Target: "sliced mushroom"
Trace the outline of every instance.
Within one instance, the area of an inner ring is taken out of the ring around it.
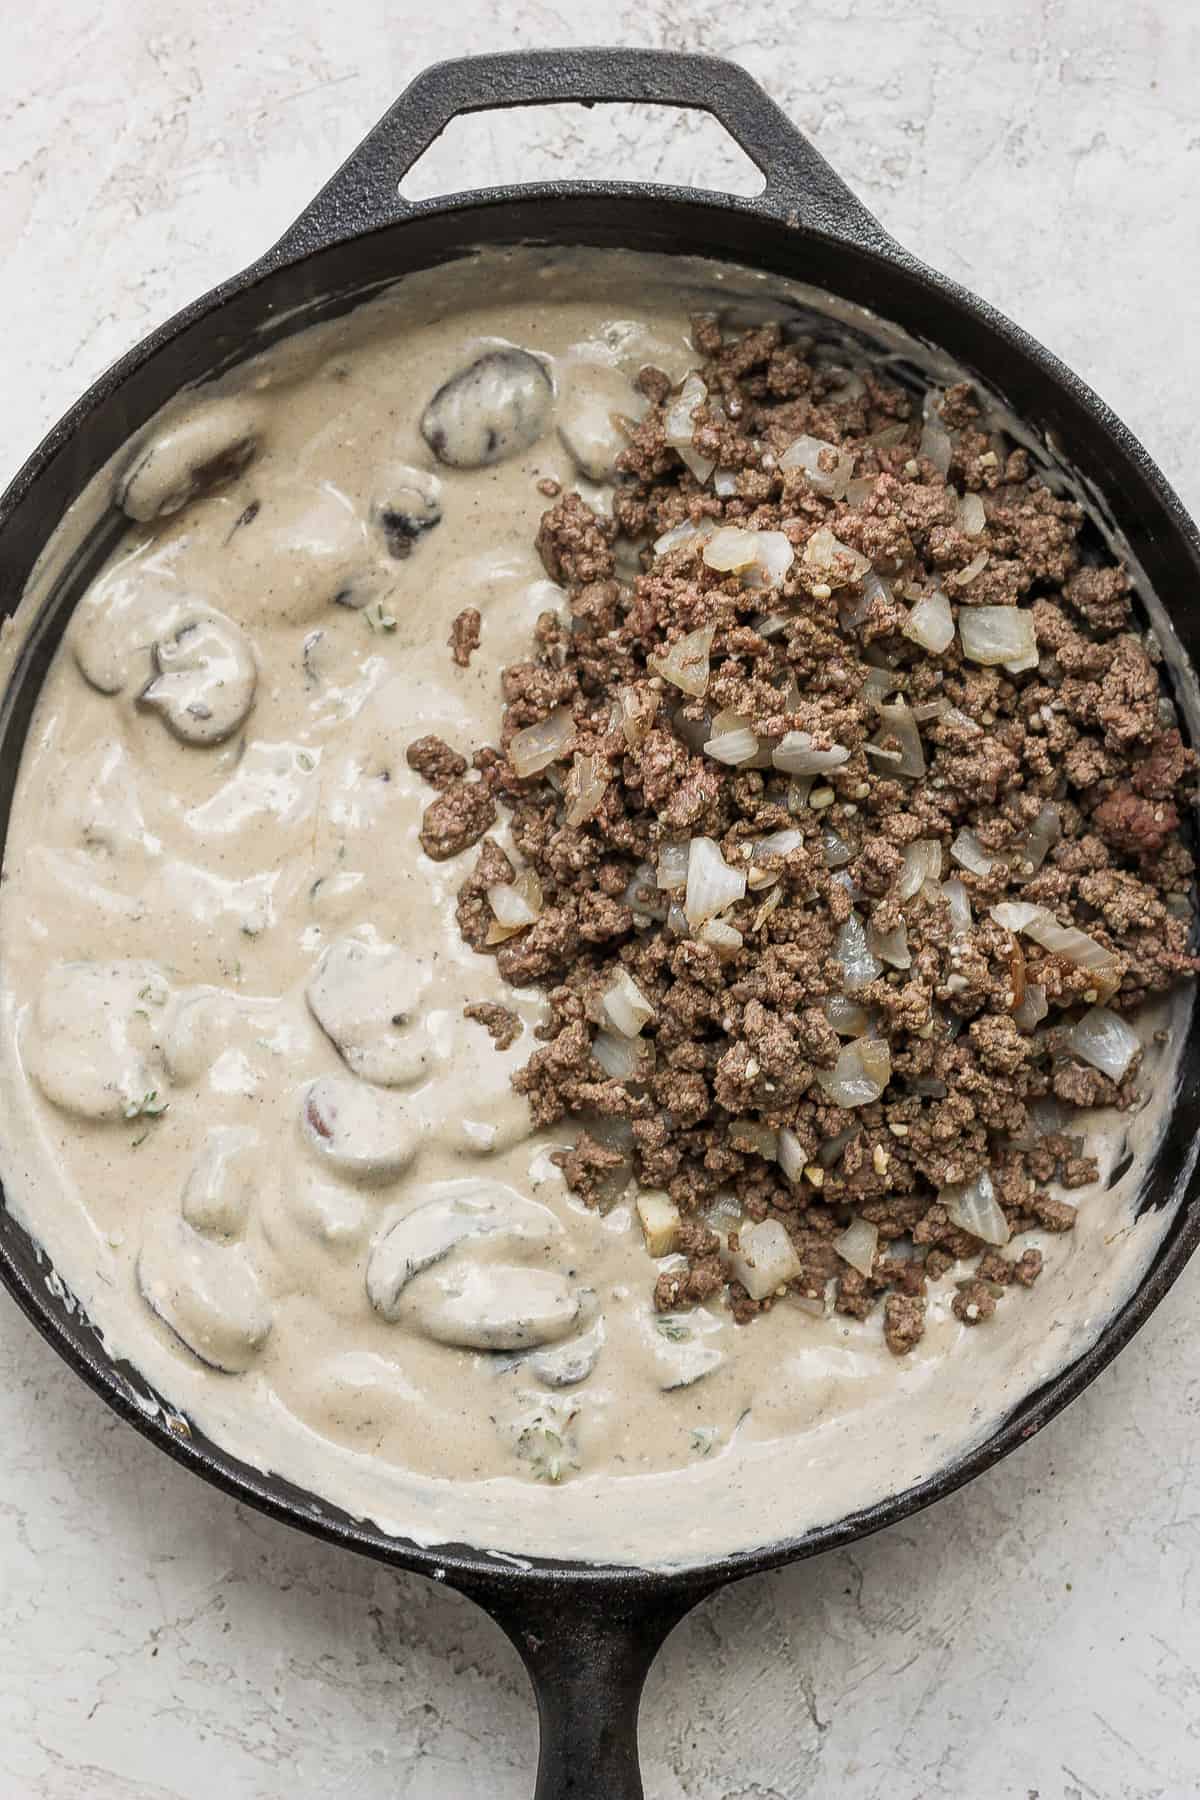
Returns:
[[[474,1265],[456,1260],[452,1265],[433,1267],[413,1283],[404,1311],[415,1327],[437,1342],[476,1350],[507,1350],[554,1342],[569,1334],[578,1320],[581,1299],[565,1278],[553,1271],[512,1265]]]
[[[160,712],[167,727],[183,744],[209,746],[223,742],[241,726],[252,707],[257,680],[257,666],[248,637],[233,621],[213,611],[193,611],[167,636],[154,642],[155,675],[139,696],[139,705]]]
[[[441,463],[458,468],[478,468],[493,464],[529,449],[549,426],[554,396],[551,379],[543,363],[527,352],[513,347],[488,351],[446,382],[434,395],[421,418],[421,434]]]
[[[136,1265],[139,1289],[147,1304],[195,1356],[210,1367],[232,1374],[243,1372],[252,1364],[269,1335],[272,1322],[271,1309],[254,1266],[243,1247],[219,1245],[192,1229],[181,1217],[151,1221]]]
[[[365,605],[383,591],[375,565],[377,558],[363,509],[330,480],[313,481],[309,476],[274,471],[251,529],[236,532],[228,545],[229,577],[248,597],[246,603],[252,610],[238,615],[273,625],[281,619],[295,625],[320,622],[334,603]]]
[[[191,1170],[184,1187],[181,1208],[184,1219],[195,1231],[217,1238],[232,1239],[240,1236],[245,1227],[253,1195],[256,1174],[251,1155],[260,1142],[259,1134],[250,1127],[220,1126],[209,1131],[203,1150]]]
[[[367,1268],[367,1293],[374,1308],[391,1323],[401,1316],[401,1301],[409,1282],[469,1240],[488,1238],[490,1251],[535,1250],[548,1246],[563,1230],[550,1210],[497,1183],[471,1182],[459,1184],[453,1192],[428,1201],[392,1224],[375,1243]]]
[[[163,1108],[164,1079],[158,1059],[158,1035],[170,988],[161,967],[148,961],[60,962],[46,971],[28,1026],[24,1048],[28,1068],[45,1096],[68,1113],[95,1120],[116,1120]]]
[[[647,402],[633,388],[627,376],[613,367],[588,363],[571,366],[558,407],[558,435],[580,474],[593,483],[606,484],[614,479],[617,467],[616,458],[629,442],[629,432],[619,423],[622,419],[633,422],[643,417]]]
[[[411,1085],[429,1071],[435,1052],[422,1018],[422,1003],[430,985],[431,967],[419,953],[349,936],[331,943],[321,958],[306,990],[310,1010],[352,1071],[366,1081],[389,1087]]]
[[[75,661],[87,683],[108,696],[145,684],[153,672],[152,644],[156,638],[168,636],[196,606],[197,596],[188,594],[171,578],[146,570],[135,558],[104,573],[79,603],[71,623],[68,640]]]
[[[577,1385],[588,1378],[594,1370],[605,1341],[604,1322],[600,1317],[588,1330],[553,1348],[540,1350],[528,1358],[527,1368],[547,1385],[554,1388],[565,1388]]]
[[[399,1096],[348,1078],[327,1075],[312,1082],[304,1091],[300,1113],[302,1139],[316,1158],[345,1176],[371,1184],[392,1180],[408,1166],[419,1148],[420,1128]]]
[[[144,523],[174,513],[195,497],[212,492],[239,476],[256,452],[260,428],[260,412],[247,398],[233,398],[194,404],[139,442],[117,478],[114,494],[115,503],[133,520]]]
[[[441,481],[432,473],[407,466],[392,470],[384,486],[384,496],[373,504],[371,510],[372,523],[382,535],[388,552],[395,559],[408,558],[419,539],[434,529],[442,520]]]

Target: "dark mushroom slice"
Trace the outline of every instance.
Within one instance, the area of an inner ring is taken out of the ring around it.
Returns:
[[[145,523],[175,513],[196,496],[209,494],[233,481],[245,469],[257,450],[260,428],[260,410],[244,399],[228,399],[196,404],[140,441],[118,476],[113,494],[116,505],[136,522]]]
[[[181,1204],[182,1217],[194,1230],[217,1239],[233,1239],[239,1237],[245,1228],[253,1196],[255,1181],[252,1153],[260,1142],[259,1134],[248,1126],[219,1126],[210,1130],[200,1155],[192,1167],[184,1187]]]
[[[139,695],[139,706],[159,712],[169,730],[183,743],[201,748],[221,744],[239,729],[252,708],[257,681],[257,667],[249,639],[235,622],[214,611],[190,613],[168,637],[158,639],[154,646],[155,675]]]
[[[498,1183],[472,1182],[459,1185],[455,1192],[426,1202],[390,1225],[374,1244],[368,1264],[366,1281],[368,1296],[376,1311],[391,1323],[401,1317],[402,1299],[410,1281],[455,1251],[486,1239],[489,1252],[545,1249],[563,1232],[551,1210]]]
[[[85,1119],[113,1121],[160,1114],[166,1106],[156,1034],[171,989],[159,966],[148,961],[59,962],[45,972],[24,1039],[23,1051],[29,1071],[45,1096],[64,1111]]]
[[[421,418],[421,432],[426,442],[442,464],[463,469],[486,467],[530,449],[549,427],[555,394],[550,377],[543,363],[529,353],[514,347],[487,352],[445,383],[434,395]]]
[[[436,1053],[422,1017],[423,1003],[431,981],[431,967],[418,952],[370,942],[351,936],[334,941],[324,952],[305,991],[310,1009],[351,1070],[365,1080],[386,1087],[412,1085],[430,1070]]]
[[[414,1329],[439,1343],[475,1350],[510,1350],[556,1342],[574,1330],[580,1313],[580,1296],[564,1277],[551,1270],[513,1265],[474,1265],[456,1262],[453,1266],[435,1266],[412,1283],[403,1314]]]
[[[394,1179],[411,1163],[420,1145],[421,1126],[398,1096],[347,1077],[325,1076],[310,1083],[303,1093],[300,1111],[300,1126],[302,1140],[315,1159],[348,1178],[374,1185]]]
[[[442,521],[441,483],[435,474],[410,467],[402,467],[391,472],[384,486],[384,493],[371,507],[371,522],[382,535],[389,555],[395,559],[407,558],[419,540],[433,530]]]
[[[178,1217],[150,1222],[137,1263],[138,1287],[147,1305],[201,1362],[230,1375],[243,1372],[252,1365],[271,1331],[272,1312],[253,1264],[242,1245],[218,1245]]]

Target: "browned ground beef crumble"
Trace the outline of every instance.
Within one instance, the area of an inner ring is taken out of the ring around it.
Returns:
[[[1043,1190],[1053,1178],[1072,1188],[1096,1179],[1096,1163],[1060,1125],[1066,1108],[1133,1103],[1137,1058],[1119,1085],[1068,1052],[1064,1029],[1097,997],[1124,1013],[1199,966],[1186,950],[1193,857],[1177,833],[1195,755],[1181,743],[1147,646],[1135,632],[1125,571],[1082,563],[1082,510],[1031,476],[1029,456],[993,434],[965,383],[941,397],[941,424],[953,435],[947,476],[924,455],[909,393],[870,375],[851,384],[771,325],[726,339],[712,319],[693,327],[709,400],[695,415],[694,450],[737,476],[732,495],[701,486],[666,439],[664,411],[677,391],[658,369],[638,377],[649,410],[631,433],[610,521],[568,491],[545,513],[537,542],[548,574],[566,588],[571,619],[542,615],[529,661],[505,670],[502,743],[465,760],[434,738],[413,745],[408,759],[441,790],[427,810],[421,843],[440,858],[481,839],[505,804],[517,853],[541,884],[538,920],[498,943],[486,890],[518,873],[490,838],[458,898],[461,932],[512,984],[541,986],[549,1004],[540,1046],[514,1080],[543,1127],[570,1116],[583,1127],[561,1165],[573,1190],[600,1205],[628,1178],[669,1193],[684,1217],[681,1252],[655,1286],[662,1311],[725,1295],[738,1321],[770,1307],[729,1278],[710,1211],[732,1191],[745,1219],[782,1221],[802,1262],[792,1289],[860,1319],[882,1303],[885,1342],[903,1355],[923,1334],[926,1281],[971,1258],[952,1309],[966,1325],[989,1320],[1007,1287],[1037,1279],[1041,1253],[1007,1257],[952,1224],[938,1191],[988,1169],[1010,1229],[1070,1230],[1075,1209]],[[880,933],[906,923],[910,968],[888,967],[858,995],[890,1044],[891,1078],[880,1099],[850,1111],[829,1102],[816,1079],[842,1048],[822,1003],[844,990],[834,937],[853,907]],[[764,864],[779,877],[727,911],[741,948],[699,942],[653,881],[660,844],[707,834],[739,868],[747,840],[794,827],[803,843]],[[957,618],[972,606],[1022,605],[1035,619],[1039,662],[1020,675],[963,661],[959,638],[933,656],[901,634],[911,604],[939,587]],[[655,556],[651,541],[685,520],[784,532],[796,555],[782,582],[767,595],[707,566],[694,543]],[[850,749],[842,767],[798,785],[772,767],[728,768],[701,751],[721,711],[741,715],[768,749],[790,730]],[[879,734],[878,698],[863,695],[869,665],[887,668],[911,707],[945,699],[957,712],[921,722],[926,776],[907,780],[863,747]],[[1035,901],[1112,952],[1114,992],[1097,994],[1094,974],[993,922],[988,909],[1001,899]],[[635,1079],[612,1080],[592,1055],[604,995],[622,964],[653,1006]],[[933,837],[971,897],[974,924],[958,932],[937,886],[901,903],[896,890],[906,844]],[[854,479],[846,499],[823,497],[801,469],[780,470],[777,458],[802,433],[851,452]],[[522,781],[507,756],[514,733],[569,707],[574,732],[555,765]],[[680,636],[713,626],[707,693],[691,700],[650,668]],[[796,1133],[806,1166],[794,1183],[746,1140],[746,1121]],[[878,1253],[867,1277],[840,1260],[833,1241],[855,1215],[878,1226]],[[883,577],[867,596],[853,558],[810,567],[803,549],[822,526]],[[1020,851],[1044,802],[1057,804],[1062,836],[1032,875]],[[964,824],[1000,859],[983,878],[951,864],[947,849]],[[590,766],[605,784],[592,815],[573,827],[564,816]],[[1046,989],[1046,1021],[1021,1030],[1011,1016],[1031,984]],[[959,494],[980,495],[986,522],[968,536]],[[826,866],[830,827],[851,851],[842,868]]]

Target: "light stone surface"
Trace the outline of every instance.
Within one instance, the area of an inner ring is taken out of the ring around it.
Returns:
[[[44,0],[0,19],[0,308],[5,370],[0,476],[6,476],[81,388],[156,322],[268,245],[413,74],[437,57],[474,50],[598,40],[703,48],[743,61],[808,132],[898,238],[1017,317],[1093,382],[1147,443],[1195,511],[1200,509],[1200,336],[1194,331],[1200,185],[1200,13],[1182,0],[1100,7],[1088,0],[642,0],[635,5],[318,0],[258,6],[196,0]],[[1200,1791],[1200,1469],[1197,1465],[1200,1357],[1193,1321],[1200,1271],[1191,1273],[1098,1387],[1017,1456],[944,1505],[852,1551],[728,1590],[679,1628],[652,1675],[641,1724],[648,1793],[663,1800],[951,1800],[1181,1800]],[[525,1675],[498,1629],[454,1595],[309,1542],[210,1493],[108,1415],[4,1300],[0,1319],[0,1794],[49,1800],[524,1800],[531,1790],[535,1733]],[[461,128],[428,159],[414,192],[554,171],[728,181],[736,163],[719,134],[687,116],[572,112],[552,119],[491,117]]]

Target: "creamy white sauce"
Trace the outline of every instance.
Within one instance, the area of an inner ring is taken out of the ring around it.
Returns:
[[[665,1336],[648,1303],[655,1273],[628,1203],[601,1216],[574,1201],[549,1158],[564,1134],[534,1134],[508,1079],[531,1051],[540,997],[511,991],[459,938],[453,900],[476,852],[437,865],[416,838],[430,790],[403,757],[412,739],[433,731],[467,754],[499,730],[501,667],[526,655],[538,613],[563,604],[533,551],[547,475],[594,495],[611,472],[611,411],[638,407],[629,380],[648,361],[681,378],[694,363],[686,315],[722,287],[769,311],[775,290],[749,273],[615,256],[522,253],[413,278],[341,321],[306,330],[171,409],[119,471],[126,504],[141,519],[84,599],[44,687],[21,770],[0,895],[0,1076],[7,1194],[116,1354],[130,1359],[172,1406],[233,1453],[399,1535],[510,1552],[674,1565],[784,1537],[868,1505],[948,1463],[1089,1342],[1134,1285],[1163,1231],[1163,1214],[1133,1223],[1132,1204],[1169,1101],[1170,1069],[1146,1070],[1161,1103],[1130,1120],[1096,1120],[1093,1147],[1107,1176],[1129,1136],[1135,1163],[1115,1185],[1075,1192],[1081,1219],[1070,1237],[1029,1234],[1047,1256],[1039,1286],[1006,1299],[992,1325],[970,1331],[951,1316],[952,1277],[932,1290],[925,1339],[902,1361],[885,1350],[880,1320],[816,1319],[787,1301],[743,1331],[714,1306]],[[250,436],[258,452],[218,495],[190,499],[179,471]],[[505,1053],[461,1009],[477,999],[516,1006],[526,1033]],[[481,610],[482,642],[467,670],[454,666],[445,640],[463,606]],[[382,519],[401,495],[406,516],[443,515],[396,561]],[[493,357],[514,346],[538,362],[496,401]],[[509,404],[500,459],[471,409],[482,387],[487,404]],[[439,424],[467,445],[468,468],[437,463],[427,441]],[[24,603],[26,623],[64,553],[52,546]],[[444,395],[431,427],[430,399],[480,356],[484,374]]]

